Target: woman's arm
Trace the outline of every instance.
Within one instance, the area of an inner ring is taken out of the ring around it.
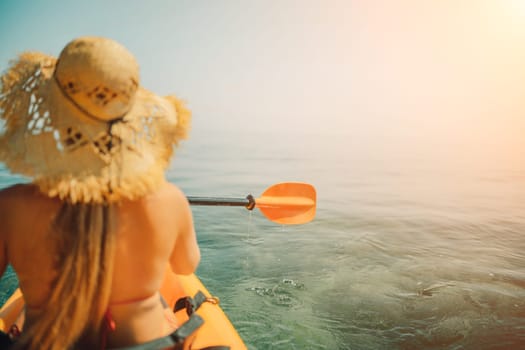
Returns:
[[[2,190],[0,193],[0,276],[3,276],[8,264],[7,249],[7,241],[6,237],[7,233],[8,222],[7,212],[5,202],[6,204],[6,190]]]
[[[180,274],[190,274],[195,271],[200,261],[200,253],[194,228],[193,219],[191,209],[187,200],[183,193],[174,186],[174,200],[176,201],[174,219],[175,217],[174,224],[177,228],[177,237],[170,259],[171,266],[174,272]]]

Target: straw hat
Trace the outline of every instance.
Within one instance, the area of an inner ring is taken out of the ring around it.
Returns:
[[[41,53],[29,52],[21,54],[1,78],[0,95],[0,117],[4,124],[0,140],[0,158],[11,171],[31,177],[44,194],[73,202],[111,202],[125,198],[132,199],[142,196],[154,190],[162,181],[173,150],[179,140],[185,138],[189,127],[190,113],[175,96],[160,97],[139,86],[139,67],[130,52],[120,44],[112,40],[98,37],[82,37],[72,41],[63,50],[58,59]]]

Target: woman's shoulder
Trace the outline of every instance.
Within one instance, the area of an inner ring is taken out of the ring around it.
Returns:
[[[41,193],[36,185],[30,184],[16,184],[0,190],[0,220],[3,224],[3,228],[19,226],[28,223],[34,224],[31,220],[27,221],[30,213],[40,213],[45,212],[54,213],[58,208],[61,202],[56,198],[51,198]]]
[[[185,207],[189,207],[188,201],[185,195],[180,188],[173,184],[168,182],[165,182],[155,191],[136,201],[130,201],[132,202],[124,201],[120,207],[128,207],[136,208],[137,206],[144,208],[157,210],[163,208],[181,209]]]
[[[50,198],[45,196],[41,193],[36,185],[29,183],[25,184],[15,184],[0,190],[0,200],[4,201],[9,200],[9,201],[20,200],[30,200],[31,198],[38,199],[48,199],[53,200]]]
[[[186,196],[180,188],[174,184],[166,181],[158,190],[153,196],[167,200],[168,200],[180,202],[187,202],[187,200]]]

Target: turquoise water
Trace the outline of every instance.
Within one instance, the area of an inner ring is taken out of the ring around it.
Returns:
[[[239,132],[197,132],[179,151],[167,175],[189,195],[245,197],[249,192],[257,196],[273,183],[284,181],[305,181],[315,185],[318,192],[318,210],[316,220],[306,225],[282,226],[266,221],[258,211],[250,212],[242,208],[192,207],[202,255],[198,275],[211,292],[220,297],[222,305],[250,349],[501,349],[525,347],[525,170],[522,164],[494,162],[456,156],[428,156],[425,152],[388,149],[362,149],[343,134],[321,135],[311,134]],[[4,296],[13,282],[14,274],[8,273],[0,283]],[[19,180],[1,170],[0,177],[2,187]]]

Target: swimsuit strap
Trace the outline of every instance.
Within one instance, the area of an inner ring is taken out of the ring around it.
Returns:
[[[105,313],[104,316],[104,320],[101,333],[101,348],[102,350],[106,349],[107,341],[108,336],[109,332],[113,332],[116,328],[116,324],[113,318],[112,317],[110,309],[108,308]]]

